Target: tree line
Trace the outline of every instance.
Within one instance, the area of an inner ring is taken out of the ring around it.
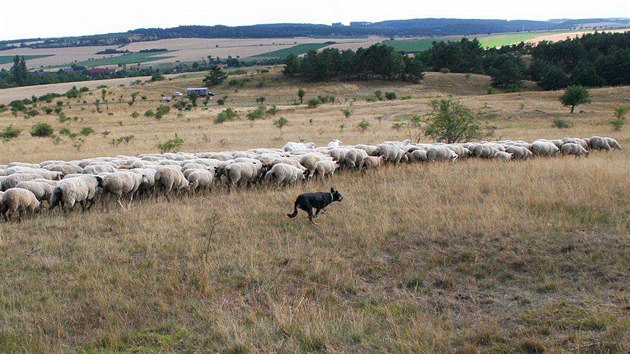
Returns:
[[[535,81],[545,90],[561,89],[571,85],[578,85],[589,87],[624,85],[630,84],[630,32],[622,33],[602,33],[585,34],[579,37],[556,42],[543,41],[536,45],[522,43],[484,50],[477,39],[470,40],[465,37],[459,41],[443,42],[434,42],[429,50],[417,54],[428,70],[491,75],[493,86],[517,90],[525,79]],[[526,65],[526,59],[532,63]]]
[[[329,48],[319,51],[311,50],[302,57],[291,54],[286,58],[286,64],[283,74],[288,77],[298,77],[306,81],[324,81],[337,78],[348,80],[368,80],[372,79],[397,80],[417,82],[424,78],[424,67],[419,57],[408,56],[400,52],[395,51],[393,47],[382,44],[375,44],[366,49],[360,47],[357,51],[347,50],[341,51],[335,48]]]

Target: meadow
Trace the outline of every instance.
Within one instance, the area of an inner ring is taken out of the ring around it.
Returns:
[[[592,104],[580,106],[573,115],[557,101],[560,92],[531,91],[488,95],[489,77],[478,75],[428,73],[421,85],[379,81],[363,82],[302,83],[282,79],[277,67],[265,72],[251,70],[230,78],[215,89],[216,98],[189,111],[172,110],[159,120],[143,114],[158,107],[161,95],[200,84],[202,73],[175,76],[166,81],[108,87],[98,112],[93,101],[103,98],[101,89],[85,93],[78,99],[57,98],[50,104],[38,102],[38,109],[60,106],[70,120],[61,122],[55,113],[27,117],[0,112],[0,130],[11,124],[24,130],[18,138],[4,143],[0,163],[157,152],[156,144],[177,135],[186,140],[180,151],[221,151],[262,147],[281,147],[287,141],[313,141],[322,146],[335,137],[347,144],[368,143],[419,137],[423,141],[431,141],[413,128],[396,128],[396,124],[429,112],[432,99],[450,98],[487,113],[484,123],[495,128],[490,140],[601,136],[615,137],[626,149],[610,153],[594,152],[587,158],[535,159],[514,163],[474,160],[443,163],[390,166],[365,174],[350,172],[336,174],[333,182],[317,182],[280,189],[264,187],[174,199],[139,201],[129,210],[113,208],[82,213],[44,215],[19,223],[2,224],[0,237],[0,351],[5,352],[269,352],[459,352],[597,352],[626,353],[630,348],[630,234],[629,127],[614,133],[608,123],[616,106],[629,105],[630,87],[592,89]],[[302,213],[295,220],[286,217],[297,194],[333,187],[342,192],[344,201],[332,205],[313,227]],[[95,132],[77,149],[70,139],[33,138],[27,132],[39,120],[75,132],[90,126]],[[253,122],[244,117],[261,96],[279,112]],[[321,95],[335,96],[334,102],[311,108],[296,102],[298,88],[306,90],[306,100]],[[236,120],[215,124],[216,115],[228,106],[241,112]],[[397,93],[397,100],[373,101],[375,90]],[[557,129],[551,124],[556,117],[570,122],[569,129]],[[271,122],[284,116],[289,123],[280,130]],[[128,143],[112,144],[113,138],[134,135]],[[236,88],[228,81],[250,79],[246,85]],[[362,119],[371,124],[363,133],[357,126]],[[127,103],[133,92],[140,92],[132,106]],[[224,106],[218,106],[215,99],[228,95]],[[342,109],[353,112],[346,119]]]
[[[286,58],[288,55],[293,54],[297,56],[304,54],[311,50],[316,50],[331,45],[326,43],[309,43],[307,44],[300,44],[292,47],[264,53],[252,56],[252,58]]]

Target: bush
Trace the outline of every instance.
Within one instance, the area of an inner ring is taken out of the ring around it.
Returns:
[[[282,117],[279,118],[273,121],[273,123],[277,128],[282,129],[288,122],[288,120],[286,118]]]
[[[180,111],[181,111],[185,108],[185,104],[183,102],[179,101],[178,101],[174,103],[173,104],[173,108],[175,108]]]
[[[161,153],[172,152],[174,153],[179,151],[179,150],[184,143],[184,139],[180,138],[176,133],[174,138],[166,141],[166,142],[158,144],[157,145],[156,147],[160,150]]]
[[[495,88],[493,87],[489,87],[487,90],[487,94],[491,95],[496,93],[497,92]]]
[[[267,99],[263,96],[256,98],[256,103],[260,105],[264,104],[264,101]]]
[[[395,92],[386,92],[385,94],[385,98],[388,100],[394,100],[398,97],[397,96]]]
[[[39,111],[37,109],[33,108],[28,110],[24,113],[28,116],[26,117],[33,117],[39,114]]]
[[[135,119],[136,118],[139,116],[139,113],[135,111],[131,113],[131,117]]]
[[[334,103],[336,97],[331,95],[322,95],[318,96],[318,100],[319,99],[321,103]]]
[[[450,69],[448,68],[441,68],[440,71],[442,74],[446,74],[450,73]]]
[[[453,143],[472,140],[480,138],[482,134],[482,128],[478,121],[477,117],[465,106],[458,102],[454,102],[450,100],[435,100],[431,103],[433,111],[427,115],[427,126],[425,130],[425,135],[433,137],[434,139],[448,143]]]
[[[55,113],[60,114],[62,111],[62,107],[55,107],[54,110]]]
[[[94,129],[91,127],[85,127],[81,129],[80,134],[84,136],[88,136],[95,133]]]
[[[14,127],[12,123],[2,131],[0,133],[0,138],[3,142],[7,142],[14,138],[18,137],[21,133],[21,129]]]
[[[53,135],[54,134],[54,130],[52,126],[48,123],[40,122],[33,126],[31,132],[30,131],[31,136],[36,137],[49,137]]]
[[[349,109],[342,109],[341,111],[343,114],[345,118],[349,118],[352,115],[353,111]]]
[[[621,130],[625,124],[625,119],[614,119],[609,122],[613,128],[613,130],[617,132]]]
[[[53,109],[49,107],[46,107],[43,109],[46,114],[51,114],[53,111]]]
[[[145,118],[146,117],[153,117],[155,114],[153,110],[152,109],[150,109],[148,110],[144,113]]]
[[[363,133],[371,126],[370,122],[364,119],[362,119],[357,125],[361,132]]]
[[[165,80],[165,78],[163,74],[159,73],[154,73],[151,78],[150,81],[152,81],[152,82]]]
[[[552,125],[553,127],[561,129],[565,129],[570,127],[570,123],[569,122],[565,120],[560,118],[557,118],[553,120]]]
[[[377,100],[382,101],[383,99],[383,93],[379,90],[378,90],[374,92],[374,94]]]
[[[162,117],[170,112],[170,107],[165,105],[160,105],[157,109],[155,114],[155,118],[157,119],[161,119]]]
[[[215,119],[215,123],[222,123],[229,120],[233,120],[234,118],[238,116],[238,112],[232,108],[227,108],[218,114],[217,118]]]
[[[317,98],[313,98],[309,100],[307,104],[308,106],[308,108],[315,108],[319,106],[322,102]]]
[[[279,109],[275,106],[277,105],[273,105],[267,110],[267,114],[274,115],[278,113],[279,111]]]
[[[262,105],[260,105],[255,109],[247,113],[246,117],[250,120],[262,119],[265,117],[266,113],[266,107]]]

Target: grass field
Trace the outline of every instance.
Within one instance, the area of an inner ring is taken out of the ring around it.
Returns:
[[[264,53],[252,56],[252,58],[286,58],[288,55],[293,54],[298,56],[312,50],[316,50],[331,45],[326,43],[310,43],[306,44],[300,44],[292,47]]]
[[[387,41],[383,43],[393,47],[396,51],[415,52],[421,52],[429,49],[432,47],[432,43],[437,41],[438,42],[446,40],[441,37],[436,37],[434,38],[427,38],[415,39],[399,40]]]
[[[122,64],[136,64],[149,62],[153,61],[169,59],[175,57],[167,55],[172,52],[159,52],[157,53],[134,53],[108,57],[104,58],[84,61],[76,63],[76,65],[88,67],[108,66]]]
[[[0,163],[138,154],[157,151],[156,144],[177,135],[186,140],[181,151],[221,151],[283,146],[286,141],[313,141],[322,146],[335,137],[348,144],[401,140],[418,132],[393,129],[392,124],[429,111],[432,99],[453,97],[474,110],[483,109],[493,114],[486,123],[497,127],[492,139],[525,139],[602,135],[617,138],[626,149],[609,153],[595,152],[588,158],[537,159],[513,163],[473,160],[444,163],[392,166],[364,175],[350,172],[337,174],[333,183],[314,182],[285,189],[258,188],[177,199],[138,201],[129,211],[116,208],[67,215],[46,215],[0,227],[0,352],[397,352],[519,353],[550,352],[627,353],[630,349],[630,204],[630,127],[612,133],[609,123],[615,107],[628,104],[630,87],[592,89],[592,104],[581,106],[572,114],[558,103],[559,92],[527,92],[487,95],[488,76],[429,73],[421,85],[392,82],[338,82],[318,84],[282,80],[278,67],[265,74],[253,71],[240,75],[266,81],[266,86],[234,89],[227,84],[212,88],[218,97],[229,95],[225,107],[211,102],[180,114],[174,109],[160,120],[144,117],[143,112],[158,107],[161,94],[200,84],[203,73],[182,75],[165,81],[109,89],[99,114],[93,102],[102,95],[99,89],[72,100],[60,99],[64,115],[80,118],[61,123],[57,115],[41,113],[31,119],[0,112],[0,130],[11,124],[24,130],[18,138],[4,143]],[[297,194],[307,191],[326,190],[333,184],[344,196],[343,202],[332,205],[313,227],[302,213],[295,219],[285,218]],[[95,131],[78,150],[69,139],[32,138],[27,131],[39,120],[75,132],[91,126]],[[276,115],[251,122],[244,117],[262,95],[280,110]],[[334,94],[337,103],[311,109],[294,103],[298,88],[306,89],[306,98]],[[227,106],[242,112],[235,121],[215,125],[214,117]],[[396,92],[403,100],[368,102],[376,90]],[[570,121],[570,129],[552,127],[554,117]],[[111,145],[112,138],[135,135],[128,144]],[[134,91],[147,97],[130,106],[126,103]],[[278,117],[285,117],[289,124],[280,130],[271,124]],[[356,126],[363,118],[372,125],[362,134]],[[352,115],[346,119],[340,110],[351,109]],[[38,111],[49,105],[39,102]],[[216,221],[216,232],[209,231]]]
[[[0,56],[0,65],[2,64],[13,63],[15,56]],[[26,60],[30,60],[48,57],[53,55],[51,54],[49,55],[28,55],[24,56],[25,61]]]

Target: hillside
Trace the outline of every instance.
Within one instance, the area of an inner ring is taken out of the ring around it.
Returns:
[[[3,224],[0,232],[0,352],[327,352],[466,353],[489,352],[529,353],[590,352],[627,353],[630,348],[630,251],[630,126],[613,133],[609,124],[614,108],[628,104],[630,87],[592,89],[592,104],[580,106],[574,115],[558,103],[559,91],[486,94],[491,79],[481,75],[428,73],[421,84],[376,81],[316,83],[281,80],[278,66],[268,71],[243,70],[215,89],[215,99],[181,112],[174,107],[160,119],[143,114],[158,109],[160,96],[200,84],[203,73],[175,75],[164,81],[135,83],[107,82],[107,88],[91,89],[75,99],[60,98],[36,103],[37,116],[0,112],[0,131],[10,125],[23,130],[20,136],[4,143],[0,163],[157,153],[157,144],[177,135],[185,140],[180,152],[230,151],[282,146],[288,141],[312,141],[323,147],[335,137],[347,144],[370,143],[419,137],[422,142],[431,142],[416,128],[395,125],[430,111],[431,100],[449,98],[486,113],[483,124],[495,128],[491,140],[603,136],[615,137],[625,148],[621,151],[593,151],[588,158],[559,157],[507,162],[477,159],[389,166],[369,172],[343,171],[329,181],[314,181],[285,188],[258,186],[231,191],[218,187],[202,195],[137,199],[128,211],[114,204],[84,212],[41,214],[34,218]],[[286,217],[299,193],[329,190],[333,185],[344,195],[343,201],[330,206],[313,227],[302,212],[294,220]],[[261,96],[279,112],[251,122],[246,117]],[[311,108],[296,102],[298,88],[306,89],[306,101],[317,96],[335,96],[334,101]],[[59,139],[31,137],[29,131],[36,122],[50,123]],[[229,107],[240,112],[236,120],[215,124],[218,113]],[[396,100],[374,100],[376,91],[397,93]],[[571,123],[567,130],[553,127],[554,118]],[[284,116],[289,123],[280,130],[271,122]],[[78,140],[60,132],[64,129],[85,139],[77,148]],[[371,123],[364,133],[357,127],[361,119]],[[45,114],[45,107],[62,108],[60,113]],[[95,134],[77,134],[90,127]],[[216,102],[227,95],[223,107]],[[353,112],[346,119],[342,110]]]

